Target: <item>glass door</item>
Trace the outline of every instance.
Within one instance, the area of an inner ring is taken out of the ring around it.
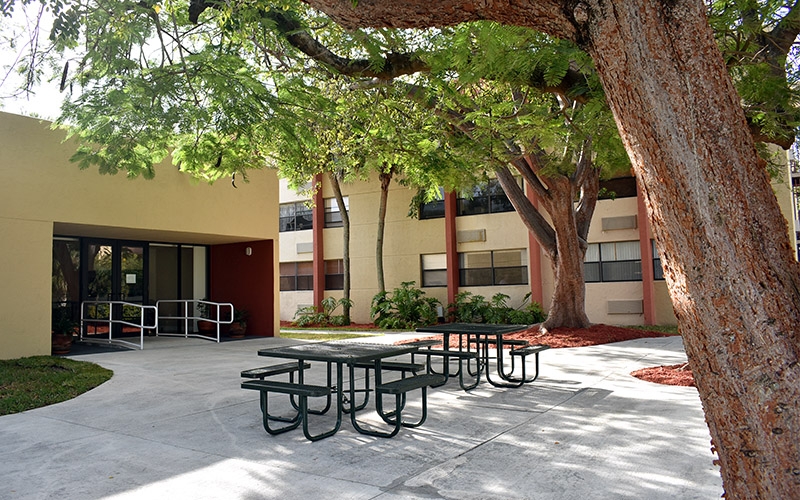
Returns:
[[[87,301],[123,301],[141,304],[146,303],[146,278],[147,246],[140,242],[132,242],[108,240],[85,239],[84,244],[84,276],[83,299]],[[117,305],[114,310],[114,317],[137,322],[140,314],[138,307],[124,307]],[[88,317],[108,318],[108,310],[106,306],[98,306],[87,310]],[[108,333],[107,329],[98,324],[89,326],[87,333]],[[124,329],[116,324],[114,334],[122,333]]]

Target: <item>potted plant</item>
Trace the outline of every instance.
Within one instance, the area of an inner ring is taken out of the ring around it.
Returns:
[[[246,331],[247,325],[247,321],[249,317],[249,312],[245,309],[234,309],[234,313],[233,322],[230,327],[228,332],[230,337],[237,338],[244,337]]]
[[[211,306],[204,297],[202,300],[196,303],[196,309],[199,317],[212,319]],[[197,327],[200,332],[207,334],[216,330],[216,324],[212,321],[199,320],[197,322]]]
[[[52,337],[51,346],[53,355],[64,355],[70,352],[73,339],[73,335],[78,324],[78,322],[72,319],[72,315],[70,309],[64,305],[53,310],[52,323]]]

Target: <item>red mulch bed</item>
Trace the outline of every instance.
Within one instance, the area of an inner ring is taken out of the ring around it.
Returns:
[[[631,372],[631,375],[642,380],[660,384],[691,387],[695,387],[692,371],[684,364],[664,366],[650,367]]]

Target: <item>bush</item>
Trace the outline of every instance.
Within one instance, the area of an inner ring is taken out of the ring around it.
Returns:
[[[436,298],[425,297],[424,291],[414,287],[415,282],[410,282],[403,282],[399,288],[395,288],[391,294],[384,291],[375,295],[372,300],[371,315],[373,321],[379,328],[390,329],[411,329],[436,323],[438,319],[437,307],[442,305]]]
[[[340,306],[345,306],[352,307],[353,303],[350,299],[342,298],[338,300],[332,297],[327,297],[321,301],[322,311],[317,312],[317,306],[309,306],[298,309],[295,315],[295,325],[301,327],[320,326],[318,327],[335,326],[347,326],[349,322],[345,315],[333,315],[334,311]]]
[[[546,318],[541,305],[532,301],[526,305],[530,298],[530,292],[524,297],[522,305],[516,308],[509,307],[507,302],[510,297],[501,293],[495,294],[490,301],[486,301],[484,297],[479,295],[474,295],[470,292],[462,292],[456,295],[454,302],[448,304],[449,315],[455,322],[474,323],[503,324],[533,324],[543,322]]]

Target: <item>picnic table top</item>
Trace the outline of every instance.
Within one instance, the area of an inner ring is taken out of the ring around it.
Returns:
[[[444,323],[440,324],[417,328],[416,331],[421,333],[462,334],[495,335],[499,335],[518,332],[528,329],[530,325],[519,324],[515,325],[468,323]]]
[[[315,361],[328,361],[342,363],[353,363],[374,360],[409,353],[417,350],[418,346],[408,345],[402,345],[361,343],[334,341],[307,343],[289,346],[262,349],[258,350],[258,355],[271,357]]]

